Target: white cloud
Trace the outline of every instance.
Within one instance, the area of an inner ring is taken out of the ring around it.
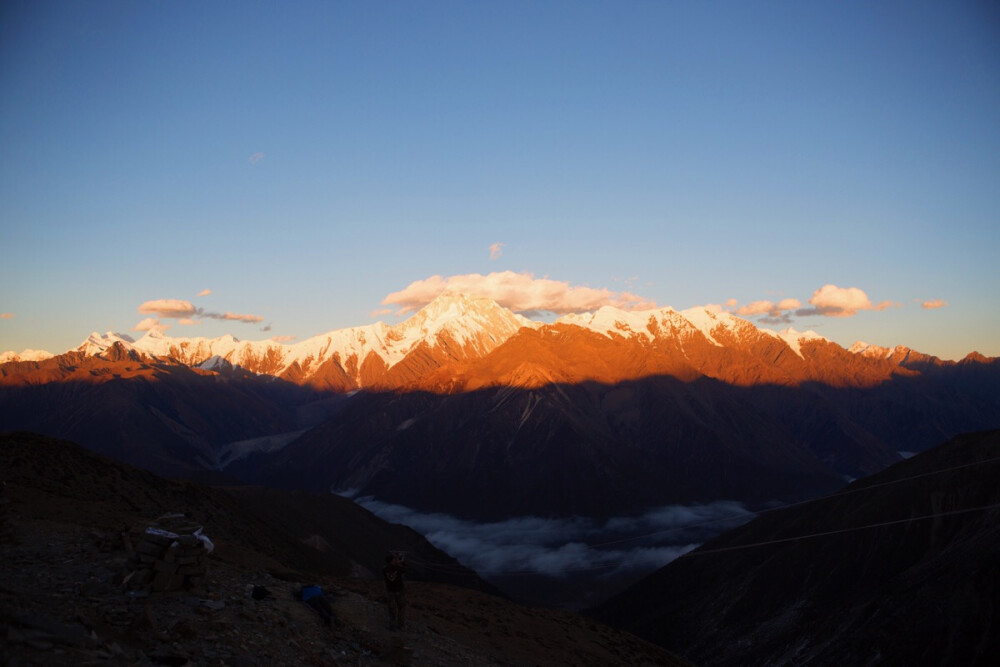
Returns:
[[[499,258],[502,254],[502,249],[506,244],[497,242],[492,244],[489,246],[490,258],[491,261]]]
[[[228,311],[222,314],[212,313],[202,313],[203,317],[208,317],[216,319],[239,321],[247,323],[253,323],[262,321],[264,317],[250,314],[236,314]]]
[[[786,312],[801,307],[801,303],[798,299],[790,298],[785,298],[777,303],[767,300],[761,300],[752,302],[744,306],[740,307],[735,311],[737,315],[746,316],[766,315],[760,321],[767,324],[791,323],[790,313]]]
[[[196,317],[208,318],[222,320],[240,321],[246,323],[253,323],[262,321],[263,317],[250,314],[238,314],[230,312],[220,313],[206,311],[196,307],[188,301],[175,299],[159,299],[145,302],[138,307],[138,312],[142,314],[153,315],[163,318],[174,318],[186,320],[192,320]]]
[[[256,152],[247,159],[250,164],[256,164],[262,161],[265,156],[263,152]]]
[[[178,320],[178,324],[186,326],[190,326],[200,324],[201,321],[188,318],[183,318]]]
[[[565,518],[517,517],[497,522],[475,523],[441,513],[424,513],[402,506],[382,502],[370,497],[361,497],[356,502],[386,520],[407,525],[425,535],[429,541],[484,576],[517,573],[539,574],[552,577],[562,577],[574,571],[591,571],[615,574],[653,570],[694,548],[697,544],[747,521],[755,516],[738,503],[723,501],[703,505],[662,507],[641,515],[613,518],[603,521],[581,517]]]
[[[607,305],[626,310],[638,310],[656,308],[656,303],[626,291],[618,292],[581,286],[573,286],[567,282],[535,277],[529,273],[519,273],[505,271],[491,273],[487,275],[475,274],[456,275],[445,278],[439,275],[416,281],[400,291],[391,293],[382,300],[381,304],[395,307],[398,314],[405,314],[421,308],[446,290],[473,296],[488,297],[505,307],[514,311],[529,314],[548,312],[559,314],[591,311]]]
[[[764,300],[758,300],[741,307],[736,310],[736,315],[746,316],[750,316],[770,313],[775,309],[775,305],[772,301]]]
[[[169,328],[169,326],[162,323],[156,318],[149,317],[142,320],[133,327],[133,331],[163,331]]]
[[[856,315],[859,310],[881,310],[896,305],[889,301],[884,301],[875,306],[864,291],[856,287],[842,288],[832,284],[828,284],[815,291],[809,301],[814,307],[796,311],[796,315],[802,316],[813,315],[822,315],[832,317],[850,317]]]
[[[196,295],[196,296],[200,297],[209,295],[213,292],[211,289],[205,289],[201,291]]]
[[[197,314],[197,309],[189,301],[173,299],[159,299],[145,302],[138,307],[138,312],[143,314],[158,315],[159,317],[174,318],[179,318],[190,317]]]
[[[925,309],[935,309],[949,306],[948,305],[948,302],[944,300],[940,299],[924,301],[921,306]]]

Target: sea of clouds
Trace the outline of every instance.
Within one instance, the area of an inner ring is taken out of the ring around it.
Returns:
[[[666,506],[638,515],[599,520],[585,517],[556,518],[518,517],[495,522],[481,523],[461,519],[442,513],[425,513],[404,506],[387,503],[369,496],[355,498],[355,502],[387,521],[407,525],[423,535],[433,544],[488,579],[510,575],[538,575],[558,577],[587,572],[599,577],[613,577],[628,573],[652,571],[693,549],[706,540],[750,520],[755,515],[738,502],[724,501],[686,506]]]

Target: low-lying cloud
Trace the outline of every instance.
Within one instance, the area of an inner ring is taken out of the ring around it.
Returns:
[[[948,306],[947,301],[940,299],[930,300],[922,302],[922,307],[925,309],[935,309],[944,307]]]
[[[652,571],[691,550],[709,538],[748,521],[755,516],[738,502],[722,501],[702,505],[661,507],[641,515],[614,518],[602,521],[583,517],[560,518],[518,517],[496,522],[480,523],[464,520],[442,513],[424,513],[402,506],[383,502],[371,497],[360,497],[356,502],[387,521],[407,525],[424,535],[430,542],[487,578],[530,574],[559,577],[581,572],[588,572],[609,577],[631,572]]]
[[[592,311],[604,306],[612,306],[625,310],[640,310],[656,308],[655,302],[625,291],[616,292],[608,289],[572,285],[568,282],[536,277],[532,274],[503,271],[484,275],[475,273],[445,277],[437,275],[413,282],[404,289],[390,294],[381,301],[382,305],[395,307],[397,314],[402,315],[418,310],[446,291],[491,298],[499,304],[513,311],[522,313],[529,317],[544,313],[563,314]]]

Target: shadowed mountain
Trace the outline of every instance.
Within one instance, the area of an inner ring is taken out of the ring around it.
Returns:
[[[489,386],[473,391],[442,394],[425,392],[359,393],[333,418],[272,455],[248,458],[229,472],[280,486],[347,491],[427,511],[443,511],[470,519],[490,520],[525,514],[602,516],[641,511],[660,505],[729,499],[760,505],[774,500],[793,501],[836,490],[847,480],[871,474],[901,459],[898,450],[921,450],[961,429],[996,426],[997,394],[966,392],[916,376],[904,376],[867,388],[836,388],[824,384],[736,386],[707,378],[685,381],[667,375],[613,383],[541,384],[533,387]]]
[[[145,358],[117,343],[99,355],[88,356],[78,351],[38,362],[11,363],[0,366],[0,430],[29,430],[74,440],[101,454],[168,476],[205,476],[205,469],[213,469],[229,443],[262,436],[291,432],[303,428],[302,409],[320,396],[310,390],[278,379],[224,366],[209,371],[173,362]],[[327,408],[312,419],[321,419],[331,412]]]
[[[1000,651],[1000,490],[1000,431],[966,434],[845,488],[835,495],[764,514],[662,568],[596,610],[593,615],[660,644],[703,665],[992,665]]]
[[[446,396],[428,393],[358,394],[336,419],[314,429],[273,456],[250,457],[230,471],[283,487],[346,490],[427,511],[443,511],[466,518],[485,520],[521,515],[606,516],[667,504],[717,500],[723,498],[761,502],[777,498],[798,498],[838,488],[844,482],[782,428],[760,418],[734,389],[716,382],[684,383],[664,377],[612,386],[595,384],[547,385],[535,389],[495,388]],[[867,464],[876,470],[896,457],[883,449],[880,457]]]

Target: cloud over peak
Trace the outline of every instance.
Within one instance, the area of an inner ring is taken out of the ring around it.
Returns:
[[[189,301],[174,299],[160,299],[145,302],[138,307],[138,312],[142,314],[154,314],[161,317],[176,318],[180,318],[189,317],[196,314],[197,310]]]
[[[437,275],[413,282],[404,289],[390,294],[381,301],[383,305],[395,307],[397,314],[404,314],[418,310],[445,291],[459,292],[471,296],[488,297],[510,310],[528,315],[547,312],[558,314],[591,311],[604,306],[612,306],[625,310],[638,310],[656,308],[656,303],[626,291],[616,292],[603,288],[599,289],[582,286],[574,286],[567,282],[535,277],[530,273],[519,273],[505,271],[482,275],[477,273],[444,277]]]
[[[809,301],[813,308],[799,309],[795,314],[799,316],[821,315],[831,317],[852,317],[862,310],[875,310],[880,311],[897,304],[889,301],[884,301],[875,306],[864,291],[855,287],[842,288],[832,284],[827,284],[815,291]]]
[[[793,310],[801,307],[801,302],[797,299],[791,298],[787,298],[775,303],[769,300],[762,300],[756,301],[741,307],[736,310],[736,314],[743,316],[749,316],[766,314],[772,317],[781,317],[784,311]]]
[[[165,325],[156,318],[149,317],[143,319],[134,326],[132,331],[141,331],[145,332],[152,331],[163,331],[169,328],[169,325]]]

